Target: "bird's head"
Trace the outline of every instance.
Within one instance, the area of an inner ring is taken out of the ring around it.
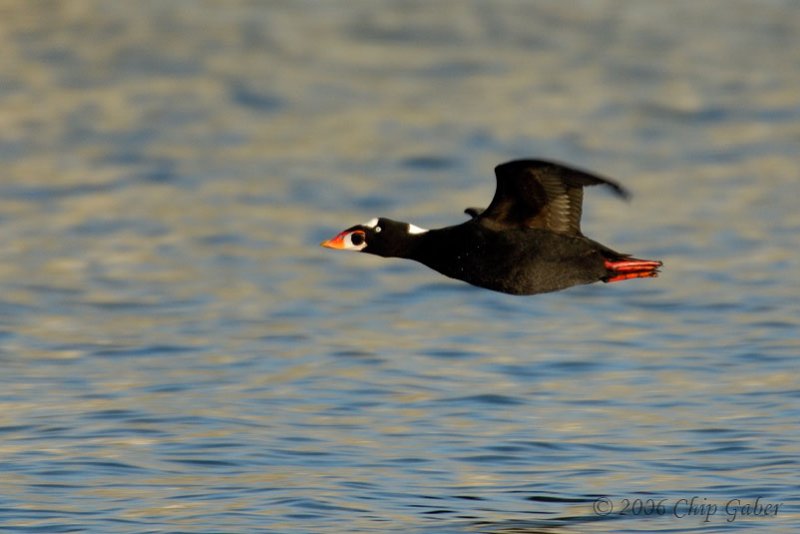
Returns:
[[[368,222],[350,227],[328,240],[322,242],[321,246],[334,249],[364,252],[386,257],[403,256],[416,237],[429,231],[414,225],[385,218],[374,218]]]

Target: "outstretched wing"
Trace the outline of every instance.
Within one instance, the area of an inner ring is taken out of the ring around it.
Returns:
[[[583,186],[604,185],[610,187],[619,197],[626,198],[630,195],[622,186],[608,179],[557,163],[539,160],[515,160],[500,165],[495,168],[497,183],[495,195],[489,207],[477,216],[477,220],[486,226],[498,229],[515,227],[540,228],[559,233],[580,235],[580,222],[582,211]]]

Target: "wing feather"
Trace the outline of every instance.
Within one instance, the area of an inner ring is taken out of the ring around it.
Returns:
[[[582,212],[583,186],[604,185],[623,198],[629,197],[627,191],[612,180],[557,163],[539,160],[515,160],[497,166],[495,170],[497,186],[494,198],[488,208],[478,215],[477,219],[480,223],[493,228],[525,227],[530,228],[542,228],[559,233],[581,235],[580,222]]]

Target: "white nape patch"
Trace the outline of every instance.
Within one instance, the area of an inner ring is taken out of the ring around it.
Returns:
[[[430,230],[422,228],[413,224],[408,224],[407,233],[410,234],[422,234],[427,232]]]
[[[361,225],[363,226],[373,228],[374,228],[378,225],[379,221],[380,220],[376,217],[377,218],[373,218],[366,222]]]

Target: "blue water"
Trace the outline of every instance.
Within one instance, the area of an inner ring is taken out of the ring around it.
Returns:
[[[3,230],[0,264],[0,521],[3,532],[442,532],[788,532],[800,526],[800,387],[796,370],[800,346],[800,213],[797,209],[800,135],[800,66],[796,39],[800,10],[794,2],[610,2],[581,3],[121,2],[20,3],[3,11],[0,81],[0,220]],[[635,193],[629,204],[596,190],[586,192],[583,231],[611,247],[665,262],[662,277],[526,297],[493,293],[452,281],[413,263],[321,249],[319,241],[378,214],[432,228],[462,222],[464,207],[486,205],[493,194],[492,166],[517,156],[564,160],[618,179]]]

